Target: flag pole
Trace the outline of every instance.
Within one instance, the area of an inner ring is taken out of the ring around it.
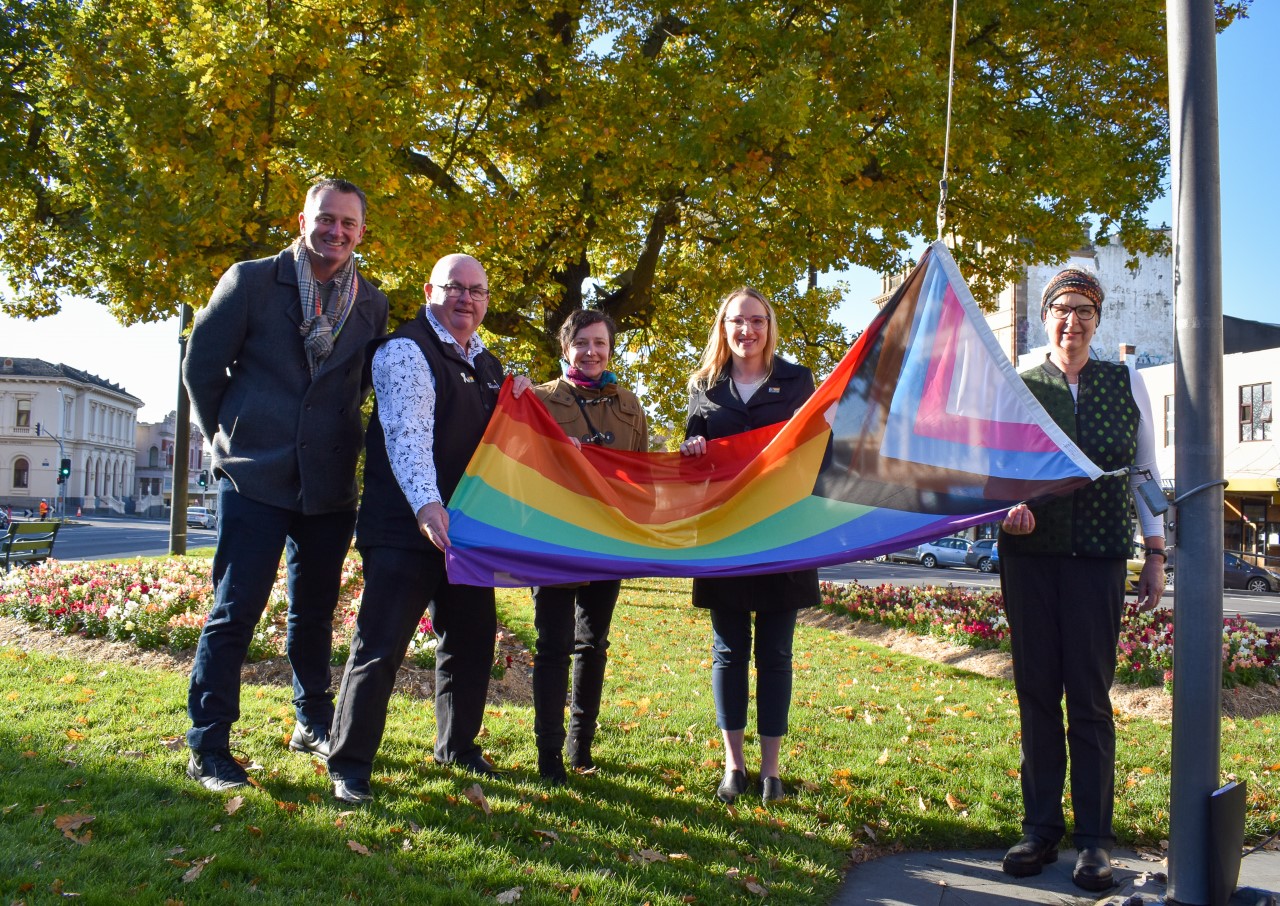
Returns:
[[[1174,611],[1174,667],[1168,903],[1192,905],[1211,904],[1210,796],[1219,786],[1221,715],[1223,593],[1220,568],[1223,545],[1223,354],[1220,225],[1220,187],[1214,3],[1207,0],[1167,0],[1173,219],[1173,261],[1175,312],[1175,470],[1178,495],[1195,488],[1177,511],[1177,602]]]

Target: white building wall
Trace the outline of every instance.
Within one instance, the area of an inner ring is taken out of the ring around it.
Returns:
[[[1105,292],[1102,318],[1092,344],[1093,356],[1104,361],[1119,361],[1119,344],[1128,343],[1136,346],[1139,367],[1173,362],[1174,314],[1171,256],[1141,257],[1136,270],[1129,270],[1127,264],[1129,253],[1120,245],[1088,246],[1062,262],[1051,265],[1032,265],[1026,269],[1028,336],[1031,351],[1017,362],[1020,370],[1043,361],[1048,341],[1044,326],[1040,319],[1040,301],[1044,290],[1054,275],[1066,267],[1077,267],[1097,276]]]

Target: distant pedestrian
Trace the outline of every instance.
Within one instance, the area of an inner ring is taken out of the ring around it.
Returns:
[[[333,710],[330,667],[333,616],[357,512],[356,466],[363,440],[360,406],[371,389],[364,365],[368,341],[385,334],[388,311],[387,297],[359,274],[354,252],[365,234],[366,202],[361,189],[343,180],[327,179],[312,185],[298,219],[300,236],[276,256],[232,265],[195,319],[182,369],[195,420],[213,447],[212,474],[218,482],[218,540],[212,567],[215,602],[197,646],[189,687],[188,775],[215,792],[248,784],[248,775],[230,753],[230,731],[239,714],[240,672],[256,626],[268,602],[283,552],[287,569],[289,598],[286,650],[292,669],[296,723],[289,748],[327,757]]]
[[[44,520],[48,517],[49,511],[49,505],[46,499],[42,499],[39,504],[39,519]]]

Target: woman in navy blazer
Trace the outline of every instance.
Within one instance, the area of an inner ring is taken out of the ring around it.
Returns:
[[[780,776],[779,753],[787,727],[792,681],[792,642],[798,609],[819,603],[818,574],[813,569],[774,574],[693,580],[693,604],[710,610],[713,633],[712,686],[726,753],[725,775],[717,790],[718,799],[731,804],[748,786],[743,748],[749,695],[749,671],[752,649],[752,613],[755,617],[755,663],[757,674],[757,730],[761,745],[760,790],[764,804],[786,796]],[[699,366],[689,380],[690,402],[682,453],[695,456],[705,454],[708,441],[788,420],[816,389],[810,370],[776,356],[776,315],[766,296],[753,288],[741,287],[726,295],[720,306]]]

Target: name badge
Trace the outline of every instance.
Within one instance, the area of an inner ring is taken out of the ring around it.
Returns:
[[[775,386],[771,386],[767,388],[767,392],[774,394],[780,393],[780,387]]]
[[[475,383],[475,378],[471,375],[465,372],[459,372],[459,374],[462,379],[464,383]]]

